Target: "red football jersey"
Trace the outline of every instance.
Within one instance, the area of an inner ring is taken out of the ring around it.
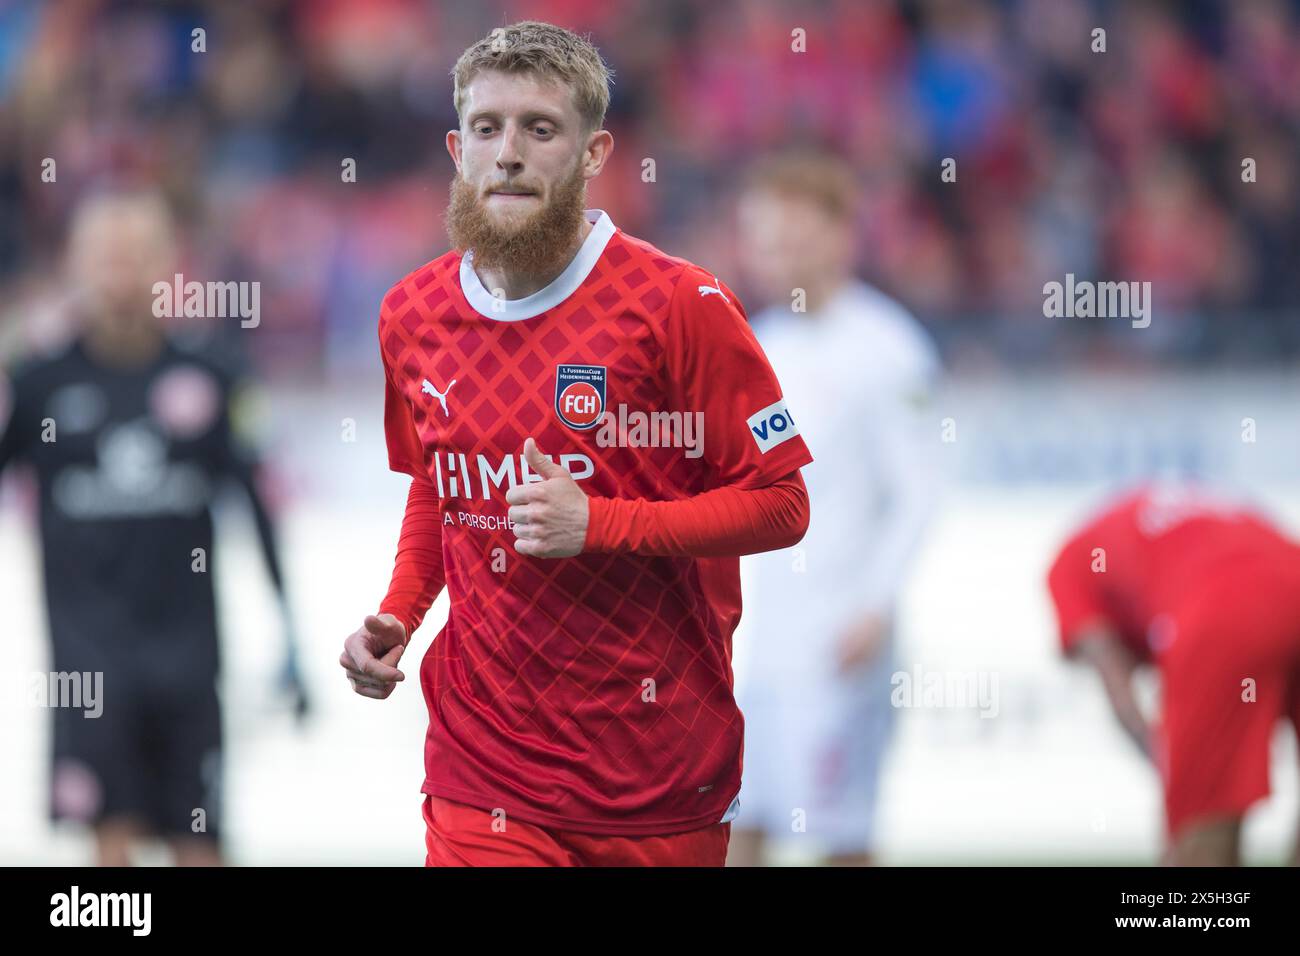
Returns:
[[[1216,575],[1254,561],[1296,561],[1300,551],[1261,517],[1237,504],[1212,498],[1186,487],[1151,487],[1127,494],[1092,519],[1066,543],[1050,570],[1048,584],[1057,612],[1062,645],[1068,654],[1084,628],[1095,621],[1110,625],[1143,662],[1157,660],[1169,636],[1161,623]]]
[[[734,815],[740,782],[743,721],[732,694],[731,637],[740,615],[739,561],[594,553],[558,560],[517,555],[504,497],[510,486],[539,479],[523,461],[523,443],[529,435],[592,496],[679,500],[722,485],[764,487],[812,460],[736,296],[710,273],[617,230],[604,212],[590,210],[593,227],[570,266],[551,285],[521,300],[496,299],[482,286],[467,257],[451,252],[412,272],[386,294],[378,332],[387,378],[385,421],[391,468],[433,481],[440,498],[444,571],[451,604],[448,622],[425,654],[420,676],[429,712],[424,792],[544,825],[594,833],[651,834],[693,829]],[[636,412],[698,412],[704,427],[698,454],[676,447],[627,447],[647,432],[628,429],[626,442],[610,445],[605,413],[634,422]]]

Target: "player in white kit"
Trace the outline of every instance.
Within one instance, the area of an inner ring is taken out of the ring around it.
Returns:
[[[853,276],[854,182],[850,168],[827,154],[805,153],[778,156],[756,166],[741,196],[739,212],[743,264],[769,304],[752,323],[792,408],[800,409],[797,425],[817,459],[803,470],[811,502],[811,526],[799,546],[744,559],[744,621],[736,643],[737,697],[746,722],[740,812],[733,825],[729,864],[759,865],[768,842],[791,841],[828,864],[857,865],[871,863],[880,768],[893,723],[890,679],[897,667],[893,641],[895,609],[907,566],[936,502],[935,454],[941,428],[929,402],[941,365],[927,333],[901,306]]]

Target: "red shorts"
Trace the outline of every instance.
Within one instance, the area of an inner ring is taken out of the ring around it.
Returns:
[[[620,836],[578,833],[493,816],[489,811],[426,794],[422,810],[426,826],[426,866],[724,866],[731,827],[729,822],[684,832],[657,836]]]
[[[1233,569],[1193,595],[1172,615],[1173,641],[1159,660],[1162,679],[1163,713],[1156,735],[1157,757],[1165,789],[1166,825],[1171,838],[1196,820],[1242,816],[1251,804],[1269,794],[1269,752],[1278,720],[1290,719],[1300,732],[1300,567],[1276,564]]]

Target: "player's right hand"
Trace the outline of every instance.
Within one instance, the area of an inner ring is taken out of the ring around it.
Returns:
[[[384,613],[365,617],[363,626],[347,638],[339,661],[357,694],[381,700],[385,699],[391,694],[397,683],[404,680],[404,674],[396,666],[405,649],[405,627],[393,614]]]

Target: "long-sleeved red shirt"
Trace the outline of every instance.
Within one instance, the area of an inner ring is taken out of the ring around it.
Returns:
[[[797,470],[770,485],[750,490],[725,485],[686,499],[667,501],[596,497],[589,497],[589,519],[583,552],[627,552],[649,555],[704,557],[735,556],[790,547],[806,532],[810,515],[808,495],[802,478]],[[405,625],[408,642],[444,584],[441,545],[441,520],[436,489],[430,481],[415,477],[410,487],[392,578],[379,612],[393,614]]]
[[[602,212],[586,210],[590,230],[566,272],[532,297],[503,301],[482,287],[469,253],[451,252],[409,273],[384,296],[377,331],[385,375],[384,426],[390,468],[432,484],[437,493],[442,569],[452,613],[418,666],[430,723],[425,741],[425,793],[481,807],[502,808],[516,819],[586,833],[657,836],[731,820],[739,804],[743,720],[732,693],[731,641],[742,610],[739,553],[765,546],[756,540],[799,492],[771,487],[813,459],[734,291],[714,274],[619,231]],[[619,499],[593,508],[593,547],[719,550],[731,527],[742,539],[728,556],[700,557],[592,549],[558,561],[518,556],[504,490],[538,478],[520,448],[529,437],[592,498]],[[430,523],[402,544],[425,574],[395,574],[407,600],[389,603],[413,625],[439,584]],[[738,503],[725,489],[741,489],[757,513]],[[800,521],[791,533],[773,544],[793,544]]]

